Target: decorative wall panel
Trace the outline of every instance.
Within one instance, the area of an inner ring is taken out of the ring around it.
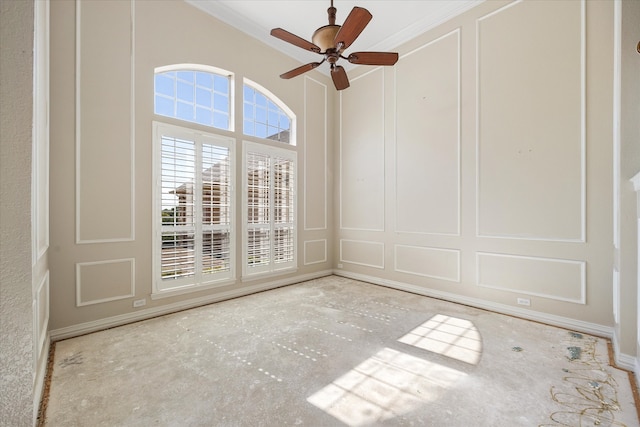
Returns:
[[[344,239],[340,241],[340,262],[345,262],[383,269],[384,267],[384,244],[379,242],[375,242],[351,240],[346,240]]]
[[[396,120],[396,202],[397,231],[436,234],[458,235],[460,219],[460,31],[456,30],[402,57],[395,66],[397,95]]]
[[[35,355],[40,356],[47,337],[48,332],[50,291],[49,286],[49,271],[47,270],[42,280],[35,291],[34,310],[34,321],[36,337],[36,344]]]
[[[313,240],[304,242],[304,264],[308,265],[320,263],[327,262],[327,239],[322,239],[320,240]]]
[[[325,230],[327,226],[327,126],[327,86],[305,75],[305,104],[304,119],[305,123],[304,154],[304,169],[305,173],[304,184],[305,188],[304,195],[304,230]]]
[[[76,302],[77,306],[83,306],[132,297],[135,295],[135,282],[134,278],[135,270],[135,263],[134,259],[121,259],[117,260],[113,260],[94,262],[76,263]]]
[[[76,6],[76,218],[76,242],[85,243],[134,240],[134,225],[133,125],[134,121],[133,88],[133,7],[131,1],[77,1]]]
[[[384,151],[384,72],[382,68],[378,68],[351,81],[351,87],[347,90],[340,92],[341,106],[340,172],[340,224],[343,229],[375,230],[379,231],[384,229],[385,176]]]
[[[424,247],[400,245],[395,245],[395,271],[422,276],[458,282],[460,281],[460,251],[447,249]]]
[[[586,300],[586,263],[581,261],[484,253],[477,253],[477,279],[480,286],[553,299],[584,304]]]
[[[583,241],[585,236],[585,136],[584,5],[582,1],[525,1],[512,3],[477,21],[477,98],[478,232],[479,236],[562,241]]]

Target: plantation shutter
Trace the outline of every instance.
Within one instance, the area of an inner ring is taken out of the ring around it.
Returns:
[[[154,174],[159,190],[156,212],[157,224],[155,241],[154,270],[157,276],[153,286],[156,291],[174,290],[183,287],[202,286],[226,280],[233,279],[233,186],[232,139],[194,131],[174,126],[157,124],[155,132],[159,148]]]
[[[286,150],[245,142],[245,213],[246,217],[245,254],[245,275],[249,275],[295,267],[295,244],[296,240],[295,217],[295,153]]]

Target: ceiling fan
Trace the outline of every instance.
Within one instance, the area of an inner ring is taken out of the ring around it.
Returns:
[[[327,10],[328,14],[329,25],[318,28],[314,33],[310,42],[281,28],[272,29],[270,34],[275,37],[299,47],[324,56],[321,62],[314,62],[298,67],[279,76],[284,79],[289,79],[316,68],[326,61],[330,64],[331,77],[337,90],[343,90],[350,86],[345,69],[341,66],[336,64],[340,58],[345,59],[352,64],[390,66],[395,64],[398,59],[398,53],[386,52],[355,52],[343,57],[343,52],[352,44],[372,19],[371,13],[366,9],[359,7],[354,7],[342,25],[335,25],[337,9],[333,5],[333,0],[331,0],[331,7]]]

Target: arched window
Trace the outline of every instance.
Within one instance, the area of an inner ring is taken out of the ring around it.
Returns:
[[[154,110],[156,114],[226,130],[233,130],[231,97],[232,79],[232,74],[222,69],[193,64],[183,64],[156,68],[154,80]]]
[[[295,134],[294,130],[295,116],[291,110],[280,100],[267,90],[256,83],[245,78],[243,89],[243,134],[251,136],[278,141],[295,146]]]

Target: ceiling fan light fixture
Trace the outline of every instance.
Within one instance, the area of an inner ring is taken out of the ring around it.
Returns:
[[[337,25],[327,25],[317,29],[313,34],[312,39],[312,43],[319,47],[323,53],[330,49],[335,48],[334,41],[335,37],[339,30],[340,30],[341,26]]]

